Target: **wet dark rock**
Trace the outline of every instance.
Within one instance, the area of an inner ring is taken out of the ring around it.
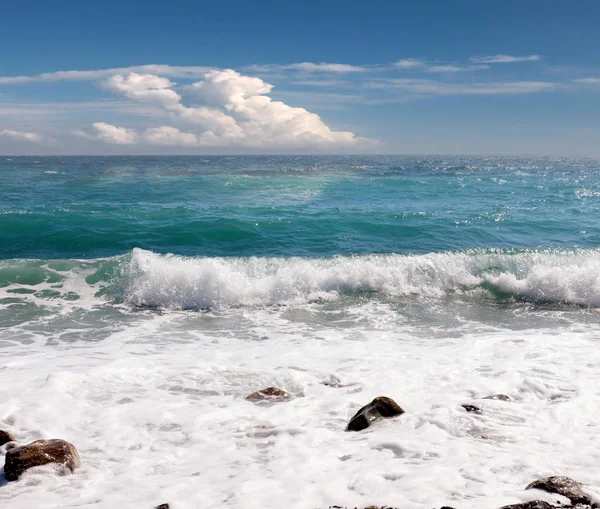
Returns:
[[[537,480],[529,484],[525,489],[539,489],[551,493],[555,493],[561,495],[570,499],[573,505],[580,504],[591,506],[596,506],[590,496],[583,492],[581,484],[574,480],[565,476],[553,476]]]
[[[155,509],[170,509],[170,507],[168,503],[166,504],[160,504],[160,505],[155,507]]]
[[[2,446],[9,442],[16,441],[15,437],[9,432],[2,430],[0,430],[0,446]]]
[[[278,402],[287,401],[292,398],[287,392],[281,389],[274,387],[270,387],[253,393],[246,397],[245,399],[256,402],[261,401]]]
[[[404,411],[393,399],[386,397],[376,397],[373,401],[363,407],[352,417],[347,426],[346,431],[359,431],[367,428],[374,422],[383,418],[389,418],[398,416],[404,413]]]
[[[530,502],[522,503],[510,505],[508,506],[504,506],[499,509],[554,509],[557,507],[545,501],[532,501]]]
[[[502,394],[495,394],[497,395],[493,395],[482,398],[484,399],[495,400],[508,401],[511,399],[508,395]]]
[[[39,440],[27,445],[12,448],[7,451],[5,459],[4,474],[7,481],[16,481],[27,470],[34,467],[45,465],[53,463],[62,465],[72,471],[81,464],[79,455],[75,447],[71,444],[63,440],[55,439],[57,440]]]
[[[482,413],[482,409],[481,408],[474,405],[468,404],[462,404],[461,407],[465,409],[468,412]]]

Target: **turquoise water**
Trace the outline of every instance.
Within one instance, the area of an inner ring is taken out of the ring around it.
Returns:
[[[12,316],[20,306],[59,300],[67,303],[91,296],[104,302],[156,308],[196,309],[305,303],[334,298],[391,298],[464,296],[479,303],[482,294],[495,301],[509,299],[597,307],[600,303],[600,196],[599,161],[586,159],[459,157],[44,157],[3,158],[0,168],[0,285],[5,316]]]
[[[529,158],[316,157],[95,157],[43,158],[15,157],[0,159],[0,258],[70,259],[107,257],[127,253],[136,247],[157,252],[197,256],[330,256],[338,254],[387,253],[421,253],[462,250],[471,248],[536,249],[588,248],[600,245],[598,225],[600,218],[599,160]]]

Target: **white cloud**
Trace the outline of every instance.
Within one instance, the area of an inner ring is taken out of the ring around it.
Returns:
[[[373,67],[365,66],[360,66],[336,63],[322,63],[302,62],[298,63],[281,65],[276,64],[258,65],[253,65],[244,67],[244,70],[261,73],[266,73],[290,70],[295,71],[299,71],[307,73],[349,73],[366,72],[373,69]]]
[[[394,63],[394,67],[405,70],[420,70],[435,73],[449,73],[464,72],[480,70],[490,68],[486,65],[480,65],[460,66],[451,64],[431,65],[424,61],[417,59],[409,58],[400,60]]]
[[[422,67],[426,65],[425,64],[424,62],[420,60],[411,58],[407,58],[409,59],[402,59],[394,63],[394,66],[403,69],[410,69],[418,67]]]
[[[173,146],[192,147],[200,145],[200,141],[196,135],[192,133],[185,133],[176,128],[168,126],[163,126],[156,128],[150,128],[145,131],[142,136],[143,140],[151,145],[164,146]]]
[[[126,97],[139,101],[153,103],[169,108],[177,107],[182,97],[170,88],[175,85],[169,79],[150,74],[143,74],[131,73],[126,77],[119,75],[112,76],[100,84],[101,86],[113,92],[120,93]]]
[[[246,98],[264,95],[270,93],[273,88],[273,85],[266,83],[262,79],[255,77],[244,76],[232,70],[226,70],[222,71],[211,71],[205,74],[205,79],[190,86],[188,89],[195,92],[204,99],[205,102],[212,105],[220,105],[228,103],[238,103],[243,102]]]
[[[193,132],[185,132],[176,127],[168,126],[147,129],[140,135],[134,130],[98,122],[93,124],[94,134],[78,133],[86,137],[116,144],[143,143],[153,145],[189,146],[229,146],[279,148],[306,148],[329,149],[358,146],[369,142],[349,132],[331,130],[319,116],[304,109],[290,106],[280,101],[274,101],[268,95],[274,86],[258,78],[243,75],[233,70],[213,70],[204,73],[204,79],[184,89],[193,94],[201,104],[197,106],[187,106],[182,103],[182,97],[171,88],[175,85],[168,79],[153,75],[131,73],[127,76],[116,75],[101,83],[103,87],[135,101],[155,104],[169,112],[175,122],[180,122],[197,126]]]
[[[312,87],[344,87],[348,86],[348,83],[342,80],[320,80],[296,80],[291,82],[291,84],[296,85]]]
[[[488,65],[480,65],[464,66],[464,67],[453,65],[435,65],[429,66],[426,69],[427,72],[438,73],[447,73],[468,72],[486,69],[490,69]]]
[[[600,84],[600,78],[594,77],[587,77],[589,78],[574,79],[573,81],[574,83],[585,84]]]
[[[140,73],[146,73],[160,75],[177,78],[197,79],[202,77],[211,67],[193,66],[173,66],[161,64],[150,64],[146,65],[83,71],[77,70],[58,71],[30,76],[0,76],[0,84],[15,84],[31,82],[81,81],[94,81],[103,79],[117,74]]]
[[[420,79],[391,79],[369,83],[367,87],[379,89],[392,89],[399,90],[417,95],[435,95],[439,96],[454,95],[486,95],[519,94],[547,91],[555,88],[556,84],[551,82],[529,81],[507,82],[465,83],[450,83],[443,81]]]
[[[5,130],[0,131],[0,137],[5,137],[15,141],[23,142],[40,143],[43,141],[42,136],[36,133],[30,132],[16,131],[18,130],[3,129]]]
[[[93,133],[91,134],[84,131],[74,131],[75,135],[89,139],[102,141],[106,143],[120,145],[133,145],[138,139],[138,135],[135,130],[119,127],[102,122],[96,122],[92,124],[93,129]]]
[[[488,64],[495,63],[510,63],[532,61],[537,61],[541,59],[539,55],[518,56],[514,56],[499,54],[494,56],[476,57],[470,58],[470,61],[476,63]]]

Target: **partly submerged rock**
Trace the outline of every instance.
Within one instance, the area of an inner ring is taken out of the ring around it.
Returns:
[[[532,501],[524,503],[515,504],[507,506],[503,506],[503,507],[499,509],[555,509],[555,506],[547,502],[537,500],[539,501]]]
[[[334,506],[329,506],[329,509],[398,509],[397,507],[387,506],[369,506],[362,508],[357,507],[351,508],[344,506],[332,505]],[[454,508],[447,506],[445,506],[440,509],[454,509]]]
[[[484,399],[495,400],[508,401],[511,399],[508,395],[502,394],[495,394],[497,395],[492,395],[482,398]]]
[[[287,401],[291,398],[290,394],[283,390],[275,387],[268,387],[268,388],[255,392],[246,397],[247,400],[258,402],[259,401],[263,401],[278,402]]]
[[[27,470],[34,467],[46,465],[52,463],[62,465],[72,471],[81,464],[79,455],[75,447],[68,442],[58,439],[53,440],[39,440],[23,446],[15,447],[7,451],[5,459],[4,473],[5,477],[9,481],[16,481]]]
[[[9,432],[8,432],[4,430],[0,430],[0,446],[2,446],[9,442],[16,441],[15,437]]]
[[[350,509],[398,509],[397,507],[387,506],[368,506],[366,507],[362,508],[356,507]],[[348,507],[344,506],[339,506],[335,505],[333,506],[329,506],[329,509],[349,509]]]
[[[346,431],[359,431],[367,428],[374,422],[383,418],[389,418],[398,416],[406,412],[393,400],[387,397],[376,397],[373,401],[363,407],[352,417],[347,426]]]
[[[468,404],[462,404],[461,407],[465,409],[468,412],[482,413],[482,409],[481,408],[474,405]]]
[[[338,388],[343,387],[341,380],[337,377],[333,375],[331,375],[328,379],[322,380],[320,383],[326,386],[334,388]]]
[[[583,492],[581,484],[571,478],[564,476],[552,476],[537,480],[529,484],[525,489],[537,489],[552,493],[558,494],[570,499],[573,505],[581,504],[591,506],[596,506],[590,496]]]
[[[170,509],[170,507],[168,503],[164,503],[166,504],[160,504],[160,505],[155,507],[155,509]]]

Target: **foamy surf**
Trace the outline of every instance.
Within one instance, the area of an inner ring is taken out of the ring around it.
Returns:
[[[480,299],[483,291],[491,299],[521,299],[534,302],[600,307],[600,250],[528,250],[524,251],[474,250],[416,255],[379,255],[341,256],[326,258],[276,258],[254,257],[241,258],[187,257],[169,254],[164,255],[136,248],[130,254],[115,258],[83,261],[44,262],[28,261],[3,262],[0,266],[1,295],[6,299],[17,298],[48,304],[69,300],[79,307],[112,300],[135,306],[190,310],[305,304],[353,296],[441,298],[456,295],[462,298]]]

